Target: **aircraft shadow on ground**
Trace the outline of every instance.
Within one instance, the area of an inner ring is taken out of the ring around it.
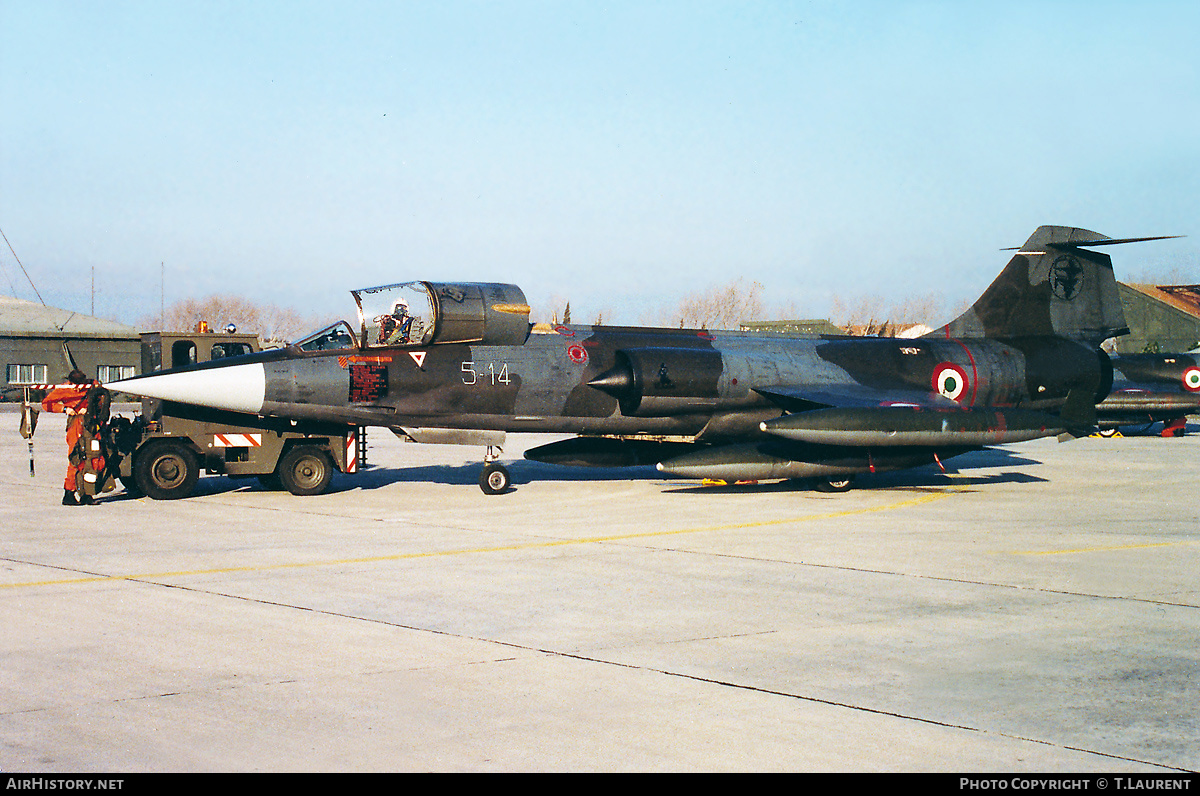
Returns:
[[[471,486],[477,485],[482,471],[482,462],[459,465],[435,465],[411,467],[382,467],[372,466],[353,474],[334,474],[328,493],[332,494],[360,489],[367,490],[376,489],[399,483],[422,483]],[[618,468],[569,468],[522,460],[502,462],[511,474],[513,487],[541,481],[562,482],[661,480],[662,476],[652,467]],[[284,492],[280,489],[264,486],[255,478],[232,478],[225,476],[204,476],[197,481],[193,497],[236,492]],[[105,502],[135,499],[119,488],[116,492],[104,495],[98,500]]]
[[[946,463],[946,474],[934,464],[891,472],[859,474],[855,479],[854,489],[923,488],[939,488],[973,486],[1006,483],[1041,483],[1048,480],[1021,470],[1007,470],[1003,472],[971,473],[974,470],[1039,466],[1041,462],[1005,449],[985,449],[960,456]],[[765,481],[761,483],[717,484],[694,481],[680,481],[667,491],[675,493],[717,493],[755,491],[759,492],[812,491],[814,482],[801,479],[796,481]]]
[[[716,484],[688,479],[675,479],[662,475],[652,466],[617,468],[573,467],[523,460],[503,461],[510,473],[514,490],[524,484],[543,482],[571,483],[653,481],[666,482],[668,492],[697,493],[806,491],[812,487],[803,481],[765,481],[760,483]],[[859,475],[856,480],[856,488],[868,489],[967,486],[1001,483],[1034,483],[1046,480],[1018,470],[995,473],[972,474],[970,470],[1038,466],[1040,462],[1006,449],[987,449],[958,456],[946,464],[949,476],[933,465],[893,472]],[[457,465],[428,465],[412,467],[370,467],[353,474],[335,474],[328,493],[376,489],[399,483],[423,483],[470,486],[477,485],[482,469],[481,462]],[[233,478],[225,476],[206,476],[199,479],[193,495],[200,496],[237,492],[282,492],[261,484],[257,478]],[[119,488],[115,492],[102,495],[98,502],[117,502],[136,498]]]
[[[973,475],[956,474],[946,475],[937,470],[926,470],[922,472],[863,474],[855,479],[853,490],[916,489],[935,489],[972,487],[1008,483],[1044,483],[1047,479],[1019,471]],[[816,492],[813,481],[798,480],[794,481],[751,482],[734,484],[718,484],[688,481],[673,485],[664,491],[670,493],[685,493],[708,494],[757,492]]]
[[[525,460],[506,460],[501,462],[509,472],[514,486],[537,482],[586,482],[663,480],[663,476],[652,466],[620,468],[594,468],[561,466]],[[375,468],[353,475],[335,476],[334,491],[339,488],[339,477],[346,488],[374,488],[400,482],[423,482],[456,485],[477,484],[482,470],[482,463],[470,463],[461,465]]]

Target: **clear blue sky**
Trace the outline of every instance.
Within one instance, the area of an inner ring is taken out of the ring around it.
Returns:
[[[97,314],[132,322],[159,310],[161,262],[167,276],[166,302],[227,291],[333,319],[351,314],[350,289],[412,279],[514,282],[535,305],[569,297],[576,320],[636,323],[648,309],[741,276],[766,284],[769,300],[808,316],[828,315],[831,296],[944,294],[952,300],[974,299],[1008,259],[1000,247],[1020,245],[1043,222],[1085,227],[1113,237],[1183,233],[1188,239],[1112,249],[1119,279],[1167,269],[1200,280],[1200,3],[1190,2],[517,2],[257,2],[0,0],[0,225],[49,304],[87,312],[94,267]],[[10,252],[0,249],[0,293],[35,298]]]

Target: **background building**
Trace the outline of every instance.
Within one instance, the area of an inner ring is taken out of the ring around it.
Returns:
[[[785,335],[808,336],[827,334],[836,335],[845,334],[844,330],[834,325],[826,319],[793,319],[791,320],[754,321],[742,321],[739,325],[740,331],[759,333],[775,333]]]
[[[137,329],[116,322],[6,296],[0,296],[0,379],[0,396],[7,400],[20,400],[22,387],[33,384],[62,383],[72,368],[71,359],[88,376],[107,382],[136,375],[141,366],[141,348]]]
[[[1164,285],[1160,286],[1118,283],[1121,300],[1131,333],[1116,339],[1117,353],[1128,354],[1148,352],[1175,353],[1192,351],[1200,342],[1200,285]]]

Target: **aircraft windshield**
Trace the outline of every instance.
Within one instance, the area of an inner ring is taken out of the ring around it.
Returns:
[[[434,301],[428,288],[423,282],[410,282],[352,292],[358,304],[366,346],[388,346],[425,345],[433,338],[435,327]]]
[[[349,325],[344,321],[340,321],[309,335],[293,344],[305,351],[320,351],[353,348],[357,347],[354,335]]]

